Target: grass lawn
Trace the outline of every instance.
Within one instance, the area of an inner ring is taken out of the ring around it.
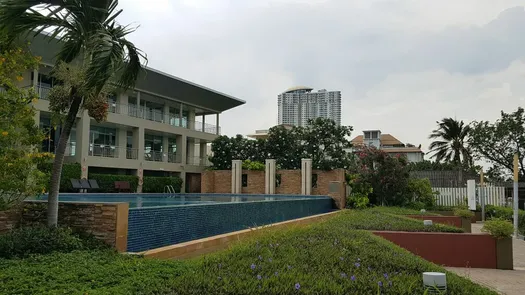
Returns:
[[[421,213],[421,211],[419,210],[412,209],[400,207],[374,207],[372,208],[367,210],[371,212],[392,213],[390,214],[401,215],[417,215],[436,216],[440,216],[440,214],[433,213],[426,211],[425,213]]]
[[[426,271],[446,271],[368,232],[354,229],[359,219],[372,225],[375,218],[381,218],[385,222],[394,222],[391,228],[400,230],[415,229],[420,221],[387,214],[348,211],[311,226],[282,229],[264,229],[248,240],[236,244],[229,249],[196,259],[183,261],[164,261],[121,255],[108,251],[79,251],[35,256],[23,259],[0,259],[0,294],[424,294],[420,273]],[[497,294],[449,272],[447,278],[449,290],[446,294]]]

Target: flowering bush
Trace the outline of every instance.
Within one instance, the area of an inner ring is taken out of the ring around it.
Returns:
[[[4,48],[0,39],[0,85],[1,89],[0,94],[0,210],[8,209],[28,197],[43,193],[45,188],[45,174],[36,169],[37,165],[50,159],[54,155],[47,153],[40,153],[36,148],[44,138],[43,134],[33,120],[35,113],[30,103],[36,99],[35,93],[30,89],[21,88],[20,84],[23,80],[22,72],[32,69],[37,65],[39,59],[31,56],[29,52],[21,48]]]

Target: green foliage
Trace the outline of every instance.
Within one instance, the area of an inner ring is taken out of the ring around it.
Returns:
[[[373,192],[369,195],[370,203],[375,205],[398,206],[402,206],[408,204],[411,200],[409,192],[408,194],[409,170],[406,158],[401,156],[397,157],[390,156],[385,152],[376,148],[362,146],[357,149],[358,163],[350,172],[359,175],[359,181],[367,183],[371,185]]]
[[[60,192],[78,192],[78,190],[73,190],[70,179],[81,179],[81,165],[78,163],[65,163],[62,168],[60,186]],[[38,165],[38,169],[47,175],[48,179],[50,177],[53,163],[51,162],[46,162]],[[47,181],[46,186],[46,190],[49,190],[49,181]]]
[[[25,82],[22,74],[35,68],[39,62],[25,47],[11,46],[5,43],[5,35],[0,32],[0,210],[5,210],[17,205],[26,198],[44,193],[46,178],[44,174],[37,170],[35,166],[52,158],[52,154],[39,152],[35,147],[39,145],[44,138],[44,134],[38,128],[34,121],[35,112],[31,104],[36,95],[32,89],[22,88],[21,85],[30,81]]]
[[[0,258],[11,258],[15,257],[22,258],[34,254],[46,254],[54,252],[70,252],[76,250],[101,249],[108,247],[90,235],[83,233],[74,233],[70,228],[37,226],[38,227],[31,227],[19,228],[5,234],[0,235]]]
[[[510,113],[501,112],[501,118],[492,123],[485,121],[477,121],[473,122],[469,140],[469,145],[477,159],[486,161],[494,165],[494,172],[500,171],[507,175],[512,174],[513,168],[513,157],[515,152],[525,150],[525,111],[522,107],[518,107],[517,111]],[[524,159],[525,153],[519,152],[519,164],[520,178],[525,175]]]
[[[431,157],[436,159],[436,162],[443,162],[441,161],[452,163],[455,165],[469,167],[473,164],[471,152],[467,145],[467,141],[471,127],[467,124],[466,126],[463,121],[458,121],[452,118],[443,118],[440,122],[436,122],[439,127],[430,134],[429,139],[436,139],[429,146]]]
[[[234,137],[221,136],[212,141],[212,148],[213,156],[209,158],[215,170],[226,170],[231,169],[231,160],[246,160],[264,163],[266,159],[275,159],[278,167],[282,169],[300,169],[302,158],[312,158],[312,169],[328,170],[338,168],[350,168],[353,158],[351,154],[344,151],[352,145],[347,138],[351,135],[352,127],[344,126],[337,126],[332,120],[319,118],[310,121],[308,126],[287,128],[281,125],[270,128],[267,139],[250,140],[238,135]]]
[[[485,221],[484,225],[481,231],[489,233],[489,234],[498,239],[501,239],[511,237],[513,233],[514,229],[512,223],[507,220],[500,218],[492,218],[492,219]]]
[[[418,209],[407,208],[399,207],[388,207],[378,206],[370,209],[369,210],[370,212],[374,212],[387,213],[397,215],[418,215],[435,216],[439,216],[441,215],[437,214],[426,211],[423,213]]]
[[[504,207],[489,205],[485,205],[485,214],[487,219],[495,218],[502,219],[510,221],[513,221],[513,209],[508,207]],[[518,229],[521,234],[525,234],[525,210],[518,210]]]
[[[362,210],[349,210],[341,213],[345,218],[345,225],[353,229],[374,230],[397,231],[404,231],[413,232],[417,231],[426,232],[463,232],[462,229],[450,226],[439,224],[434,224],[431,226],[425,226],[422,220],[418,220],[399,215],[402,209],[398,209],[397,214],[387,213],[391,210],[397,210],[395,209],[377,209],[383,207],[375,207],[377,208]]]
[[[95,179],[99,185],[100,189],[96,190],[96,192],[107,193],[116,193],[119,191],[115,189],[114,181],[127,181],[130,183],[130,187],[132,192],[136,192],[138,184],[138,176],[126,175],[122,175],[100,174],[89,174],[89,179]]]
[[[229,249],[192,260],[159,260],[128,256],[106,251],[87,251],[31,257],[23,260],[0,260],[1,274],[0,294],[36,294],[59,293],[74,294],[299,294],[379,294],[424,294],[421,272],[428,271],[443,272],[447,274],[447,294],[455,295],[462,294],[491,295],[496,293],[471,282],[422,259],[395,245],[368,232],[352,230],[355,221],[350,220],[351,212],[345,212],[326,221],[307,226],[263,230],[244,241],[236,243]]]
[[[175,192],[180,193],[183,182],[181,178],[177,176],[172,177],[144,177],[143,182],[143,193],[164,193],[165,186],[170,185],[175,189]]]
[[[436,200],[436,193],[432,191],[431,183],[429,179],[422,179],[410,178],[408,182],[408,194],[411,194],[412,202],[421,203],[425,206],[420,209],[427,208],[431,208],[435,206]]]
[[[359,174],[346,174],[346,180],[350,187],[351,191],[346,201],[346,207],[348,208],[363,209],[367,207],[369,203],[369,196],[373,191],[373,189],[369,183],[362,180]]]
[[[261,162],[248,160],[244,160],[242,164],[242,169],[248,170],[263,171],[265,170],[265,164]]]
[[[472,218],[475,214],[471,211],[467,209],[457,208],[455,208],[454,211],[454,215],[457,216],[464,218]]]

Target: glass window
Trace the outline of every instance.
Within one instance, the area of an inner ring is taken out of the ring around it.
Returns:
[[[145,135],[145,153],[147,153],[151,151],[162,152],[162,144],[163,138],[162,136],[150,135]]]
[[[128,148],[132,148],[133,146],[133,132],[131,131],[127,131],[127,140],[126,147]]]
[[[91,126],[90,131],[90,144],[92,145],[109,146],[115,146],[116,142],[116,129],[114,128],[109,128],[97,126]]]
[[[176,138],[168,138],[168,152],[172,153],[176,153],[177,149]]]

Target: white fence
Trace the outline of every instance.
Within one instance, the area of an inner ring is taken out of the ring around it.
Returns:
[[[433,187],[432,190],[440,193],[436,197],[437,205],[448,206],[455,206],[461,204],[466,204],[467,200],[467,187]],[[479,187],[479,185],[476,189],[476,195],[477,203],[480,204],[480,197],[483,197],[486,205],[491,204],[489,205],[505,206],[505,187]]]

